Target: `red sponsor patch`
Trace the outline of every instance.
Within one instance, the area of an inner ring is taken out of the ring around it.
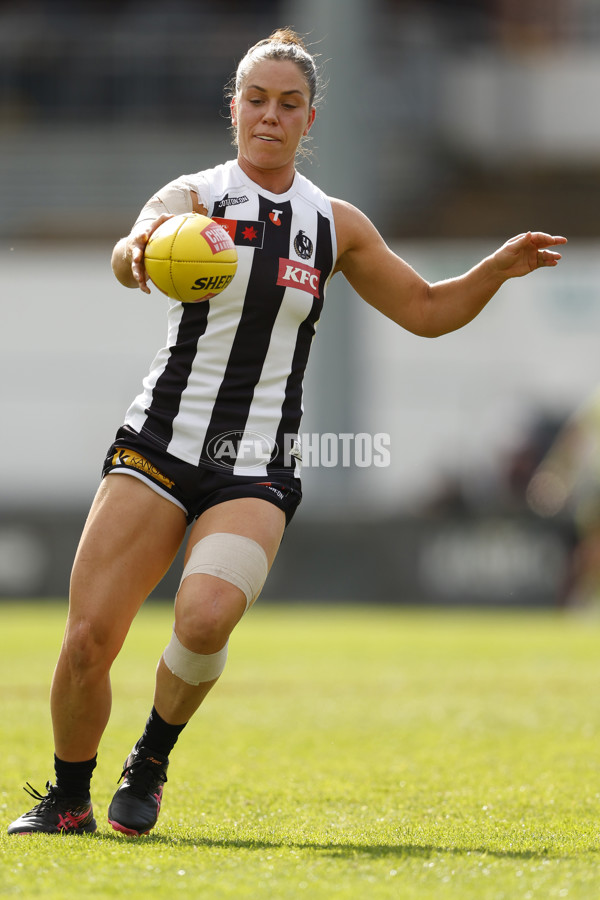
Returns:
[[[277,285],[288,287],[294,287],[300,290],[306,291],[316,297],[319,296],[320,277],[321,271],[305,264],[287,259],[280,258]]]
[[[262,221],[257,221],[230,219],[214,217],[214,221],[227,231],[232,240],[236,246],[247,246],[262,249],[263,244],[265,223]]]
[[[233,249],[233,241],[230,235],[223,228],[220,224],[212,223],[205,227],[201,233],[207,242],[211,249],[214,255],[225,250]]]

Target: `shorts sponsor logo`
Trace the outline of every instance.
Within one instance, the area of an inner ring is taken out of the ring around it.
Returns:
[[[270,482],[259,482],[258,485],[266,487],[270,491],[274,493],[280,500],[283,500],[285,495],[283,491],[272,483]]]
[[[277,444],[268,436],[262,433],[250,431],[235,430],[222,433],[211,439],[208,444],[206,450],[207,455],[212,462],[223,468],[255,468],[262,467],[269,463],[277,454]]]
[[[305,264],[294,261],[288,259],[280,258],[277,283],[278,286],[293,287],[305,291],[316,297],[319,296],[320,277],[321,271]]]
[[[124,466],[132,468],[151,477],[169,489],[173,487],[174,482],[166,476],[149,461],[140,454],[135,451],[124,448],[117,450],[111,461],[113,466]]]

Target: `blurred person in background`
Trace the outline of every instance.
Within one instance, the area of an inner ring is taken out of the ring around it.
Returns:
[[[237,235],[239,267],[232,284],[214,301],[192,304],[169,303],[168,346],[160,350],[107,455],[101,483],[91,509],[74,562],[67,625],[52,684],[51,707],[55,745],[55,784],[47,783],[45,795],[29,788],[37,804],[9,826],[9,833],[85,833],[97,828],[89,790],[97,752],[111,709],[110,670],[140,606],[171,565],[190,525],[183,575],[175,603],[174,630],[158,663],[152,708],[143,733],[128,756],[107,816],[114,829],[132,836],[147,833],[157,822],[171,752],[180,734],[224,670],[230,634],[260,592],[286,527],[301,500],[298,453],[283,454],[281,436],[298,434],[302,412],[302,380],[329,278],[341,272],[361,297],[395,323],[417,335],[435,337],[462,327],[475,317],[508,279],[557,265],[565,238],[530,231],[514,237],[463,275],[431,284],[389,249],[371,221],[350,203],[330,198],[295,169],[296,156],[314,121],[319,77],[314,59],[295,32],[283,28],[251,48],[238,66],[230,104],[238,157],[212,169],[171,181],[147,202],[130,234],[116,243],[112,265],[119,283],[148,292],[143,251],[152,232],[171,215],[195,211],[226,222]],[[254,474],[237,460],[227,472],[215,466],[208,451],[211,437],[255,427],[273,438],[273,458]],[[349,96],[347,114],[360,116]],[[365,179],[373,163],[365,159]]]
[[[538,515],[547,519],[566,520],[572,524],[575,534],[568,581],[564,591],[563,604],[573,609],[600,613],[600,388],[597,388],[566,421],[534,473],[527,488],[526,496],[530,508]]]

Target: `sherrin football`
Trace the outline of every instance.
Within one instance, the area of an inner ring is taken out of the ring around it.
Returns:
[[[172,217],[159,226],[151,236],[145,248],[144,262],[147,274],[156,287],[170,298],[186,303],[191,303],[209,299],[218,295],[231,283],[237,268],[237,251],[229,233],[212,219],[197,213],[187,213]]]

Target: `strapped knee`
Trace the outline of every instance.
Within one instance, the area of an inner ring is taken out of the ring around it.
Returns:
[[[268,562],[266,554],[260,544],[246,537],[230,533],[213,533],[201,539],[193,548],[183,572],[180,586],[190,574],[209,574],[231,583],[242,591],[246,598],[246,610],[250,607],[260,592],[268,574]],[[173,629],[171,639],[163,654],[163,659],[167,667],[174,675],[190,685],[195,685],[217,679],[223,671],[227,658],[228,644],[214,654],[202,654],[191,651],[182,644]]]
[[[221,674],[225,666],[228,650],[228,643],[218,652],[211,654],[202,654],[191,651],[182,644],[173,629],[170,641],[163,653],[163,659],[168,669],[177,677],[188,684],[196,686],[201,683],[216,680]]]
[[[246,611],[260,594],[268,573],[268,561],[265,551],[259,543],[247,537],[231,533],[213,533],[202,538],[193,548],[183,572],[181,582],[190,575],[199,573],[213,575],[238,587],[246,596]]]

